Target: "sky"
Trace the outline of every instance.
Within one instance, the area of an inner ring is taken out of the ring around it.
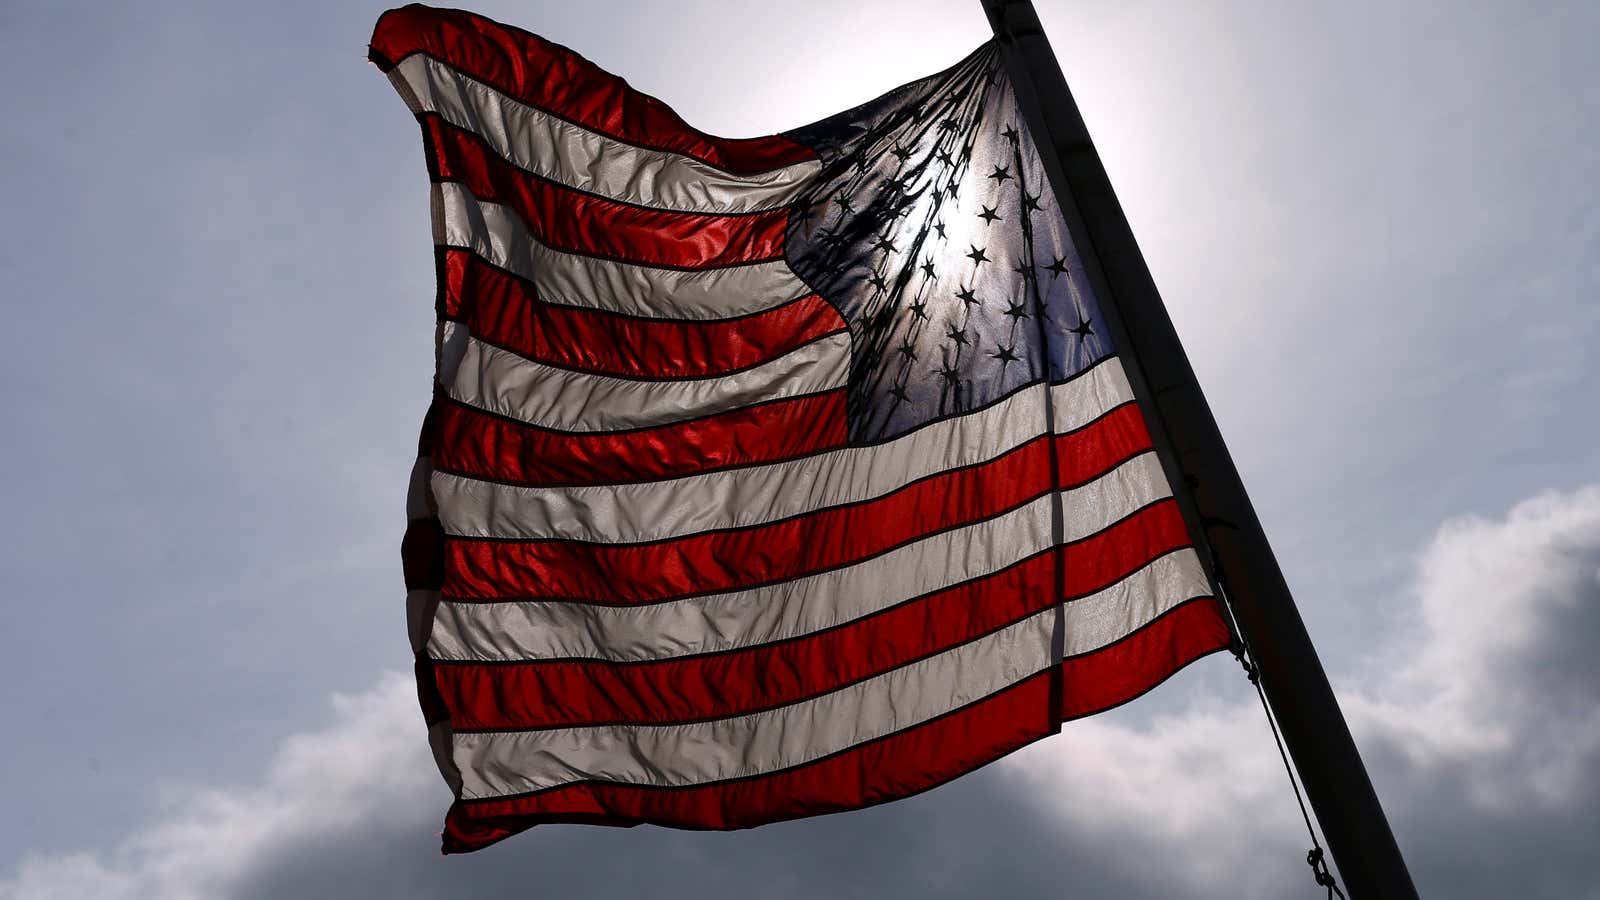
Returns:
[[[0,220],[5,498],[0,557],[8,652],[0,655],[0,898],[482,897],[535,892],[572,897],[1054,896],[1211,898],[1319,896],[1303,861],[1307,840],[1252,690],[1226,655],[1204,659],[1152,694],[925,795],[865,811],[727,834],[548,826],[469,857],[440,858],[436,839],[449,794],[429,760],[409,673],[398,550],[408,475],[431,376],[433,297],[427,183],[416,124],[364,54],[381,3],[88,3],[0,2],[0,187],[11,213]],[[1286,573],[1424,896],[1600,898],[1591,852],[1600,835],[1600,367],[1600,4],[1498,2],[1036,2],[1042,20]],[[474,8],[574,47],[715,134],[750,137],[806,124],[950,64],[988,36],[978,2],[494,2]]]

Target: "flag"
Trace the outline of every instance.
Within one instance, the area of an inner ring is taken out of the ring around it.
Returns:
[[[1084,251],[1073,240],[995,46],[854,109],[782,135],[732,141],[696,131],[663,104],[556,43],[469,13],[409,6],[380,17],[370,51],[421,124],[430,178],[437,277],[437,377],[411,486],[403,551],[418,687],[436,757],[455,794],[443,834],[446,853],[478,849],[540,822],[728,829],[875,804],[925,791],[1059,730],[1062,722],[1128,702],[1230,637],[1158,454]]]

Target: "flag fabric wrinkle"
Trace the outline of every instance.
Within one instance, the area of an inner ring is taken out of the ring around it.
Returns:
[[[872,805],[925,791],[1059,730],[1061,722],[1123,704],[1229,640],[1227,631],[1087,278],[993,45],[857,108],[782,135],[730,141],[693,129],[666,106],[558,44],[469,13],[410,5],[379,18],[370,51],[422,126],[431,190],[438,282],[436,380],[407,502],[409,524],[402,548],[419,695],[437,761],[456,796],[444,825],[445,852],[473,851],[543,822],[728,829]]]

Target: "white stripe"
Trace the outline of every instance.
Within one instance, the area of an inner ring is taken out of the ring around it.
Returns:
[[[406,498],[406,512],[408,520],[420,519],[435,516],[438,512],[433,491],[430,482],[433,472],[431,457],[419,456],[414,464],[409,483]]]
[[[388,76],[414,113],[433,112],[453,125],[480,135],[497,154],[523,169],[563,185],[638,205],[685,212],[736,213],[768,209],[788,204],[821,169],[820,161],[808,161],[753,175],[734,175],[686,155],[642,148],[594,132],[513,99],[433,59],[419,54],[402,61]]]
[[[407,628],[413,652],[420,653],[429,644],[432,630],[436,620],[437,608],[441,601],[441,592],[436,589],[412,589],[407,591],[406,598]]]
[[[473,799],[522,793],[585,780],[656,786],[686,786],[762,774],[796,766],[917,725],[977,701],[1051,666],[1051,635],[1057,613],[1054,608],[961,646],[815,698],[759,713],[695,723],[660,726],[597,726],[533,731],[456,734],[453,757],[464,777],[462,798]]]
[[[723,528],[750,526],[887,494],[916,480],[950,468],[984,462],[1044,432],[1043,388],[1024,391],[985,411],[933,424],[883,446],[846,448],[782,463],[638,484],[545,488],[511,486],[440,473],[432,480],[447,533],[478,537],[561,538],[603,542],[643,542]]]
[[[637,380],[547,366],[473,339],[468,341],[450,395],[460,402],[540,427],[572,432],[610,431],[661,425],[719,413],[760,402],[826,391],[843,386],[848,376],[850,334],[839,332],[813,341],[755,367],[711,378],[671,380]]]
[[[1044,385],[1037,385],[972,414],[936,422],[885,444],[836,450],[792,461],[645,483],[546,488],[503,485],[445,473],[434,474],[433,487],[445,531],[453,535],[534,539],[557,538],[601,542],[643,542],[719,529],[757,525],[836,506],[874,499],[939,472],[989,461],[1045,432]],[[1064,431],[1079,427],[1132,398],[1119,361],[1112,358],[1068,383],[1051,388]]]
[[[628,661],[728,650],[796,637],[871,614],[906,600],[994,572],[1050,547],[1052,498],[1045,496],[1019,509],[966,528],[937,534],[857,564],[761,588],[638,606],[600,606],[552,601],[457,603],[446,600],[439,605],[428,649],[432,658],[463,661],[498,661],[547,658],[593,658]]]
[[[440,603],[429,649],[430,657],[453,660],[494,661],[549,658],[594,658],[621,661],[652,659],[741,648],[804,635],[876,612],[894,604],[994,572],[1049,547],[1052,498],[1049,494],[1011,512],[974,525],[937,534],[854,565],[761,588],[645,605],[604,606],[556,601]],[[1094,482],[1061,495],[1066,517],[1066,542],[1090,536],[1152,502],[1172,495],[1153,451],[1133,459]]]
[[[1213,593],[1193,549],[1186,548],[1162,556],[1115,584],[1096,593],[1070,601],[1065,606],[1065,655],[1071,656],[1094,651],[1126,637],[1184,601]]]
[[[446,717],[428,728],[428,742],[438,768],[453,793],[459,794],[462,787],[462,776],[453,759],[453,725]]]
[[[1173,494],[1154,450],[1136,456],[1088,484],[1062,493],[1064,517],[1064,541],[1069,543],[1091,536],[1149,504]]]
[[[1097,363],[1090,369],[1063,383],[1052,386],[1052,401],[1054,408],[1056,433],[1067,433],[1087,425],[1110,409],[1132,400],[1134,396],[1120,359],[1113,355]]]
[[[492,264],[534,282],[541,300],[554,304],[605,310],[642,317],[708,320],[730,318],[766,310],[811,293],[782,259],[750,264],[698,270],[665,269],[553,250],[534,238],[516,212],[500,204],[481,201],[459,184],[444,182],[433,185],[435,243],[442,245],[467,247]]]
[[[436,326],[436,380],[439,385],[445,386],[454,383],[471,331],[462,323],[449,320],[440,320]]]

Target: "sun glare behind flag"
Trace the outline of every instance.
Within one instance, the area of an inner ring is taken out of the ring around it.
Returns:
[[[1149,689],[1192,660],[1227,646],[1230,638],[1107,325],[992,43],[943,72],[781,137],[713,138],[564,47],[468,13],[410,6],[380,18],[370,50],[422,125],[431,185],[438,279],[437,379],[408,503],[405,568],[419,691],[440,765],[456,794],[443,835],[447,852],[474,850],[536,824],[567,821],[729,829],[883,802],[926,790]]]

